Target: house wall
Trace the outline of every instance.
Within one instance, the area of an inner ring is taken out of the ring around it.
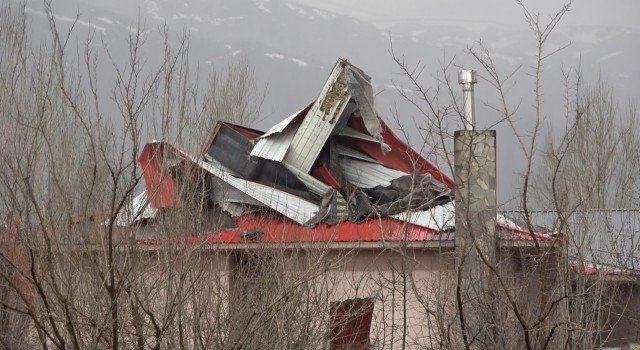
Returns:
[[[406,248],[400,247],[343,249],[327,248],[306,249],[302,247],[268,248],[257,246],[247,249],[210,249],[188,262],[176,263],[174,257],[151,254],[147,257],[150,267],[144,279],[150,285],[149,300],[159,314],[172,305],[171,294],[181,294],[169,288],[154,291],[155,286],[168,284],[169,261],[173,261],[172,272],[183,271],[189,276],[185,292],[192,289],[196,297],[187,299],[188,306],[182,311],[186,329],[199,322],[200,332],[219,332],[218,338],[223,349],[239,342],[247,348],[263,348],[267,346],[281,348],[328,348],[330,329],[330,307],[332,303],[357,298],[372,298],[374,302],[369,339],[374,349],[389,349],[393,348],[418,349],[462,348],[459,321],[456,315],[456,295],[455,254],[451,248]],[[513,287],[510,291],[532,323],[539,313],[544,287],[537,278],[533,279],[526,263],[521,263],[522,255],[514,248],[501,253],[502,260],[499,267],[507,284]],[[500,330],[514,348],[520,346],[522,332],[507,303],[499,303],[506,315],[500,321]],[[245,281],[240,277],[241,255],[261,257],[252,262],[262,267],[260,272],[253,271]]]
[[[632,343],[640,344],[640,289],[637,284],[611,281],[607,291],[612,297],[611,304],[602,309],[603,329],[607,330],[603,335],[606,340],[605,345],[609,347],[616,347],[626,345]]]
[[[247,348],[261,348],[282,342],[282,338],[290,338],[291,342],[299,341],[304,348],[328,348],[331,303],[356,298],[374,298],[374,308],[370,331],[370,340],[373,347],[379,349],[402,348],[408,349],[439,348],[445,319],[451,316],[453,256],[452,250],[414,249],[292,249],[285,250],[256,248],[251,250],[214,249],[188,262],[175,264],[175,259],[166,253],[143,254],[137,263],[149,265],[140,278],[147,287],[146,297],[142,301],[148,309],[165,316],[179,294],[194,290],[197,295],[185,301],[189,304],[182,312],[186,329],[190,328],[196,317],[201,317],[200,323],[208,326],[209,330],[226,333],[221,338],[230,343],[246,341],[253,343]],[[240,287],[238,255],[251,254],[269,257],[271,262],[262,262],[267,268],[259,275],[253,274],[246,288]],[[173,273],[185,274],[183,292],[167,287],[178,282],[180,277],[170,277],[168,261],[174,261]],[[435,315],[430,315],[431,310],[441,310]],[[300,339],[304,331],[309,339]],[[198,309],[207,311],[198,316]]]
[[[141,347],[226,349],[230,348],[327,349],[330,342],[332,303],[357,298],[371,298],[373,305],[369,339],[373,349],[420,349],[463,348],[460,337],[460,321],[457,315],[455,256],[452,248],[410,248],[389,244],[374,249],[371,243],[351,249],[323,246],[319,243],[312,246],[265,247],[258,244],[248,244],[243,247],[183,245],[139,246],[132,251],[120,252],[117,261],[118,279],[123,281],[118,304],[123,347],[132,349]],[[546,291],[543,276],[553,276],[552,263],[533,262],[530,250],[511,247],[500,251],[500,271],[527,324],[535,324],[545,305],[559,298],[556,290]],[[89,323],[78,323],[78,330],[88,346],[101,347],[105,343],[97,335],[111,325],[107,316],[112,304],[95,269],[99,267],[86,253],[82,253],[74,269],[64,268],[73,275],[67,284],[75,307],[83,316],[100,321],[95,327]],[[640,310],[636,288],[618,282],[618,303],[611,304],[611,315],[624,315],[618,322],[612,322],[608,345],[616,346],[639,337],[635,317]],[[494,321],[506,343],[476,348],[522,348],[522,331],[501,288],[496,285],[496,300],[488,298],[485,302],[496,302],[503,313]],[[553,316],[529,332],[533,341],[544,342],[548,331],[554,326]],[[245,263],[258,268],[242,275],[240,267]],[[565,339],[562,326],[555,331],[559,340]],[[63,309],[53,308],[59,317],[64,317]],[[255,260],[238,258],[246,255],[255,256]]]
[[[450,319],[452,307],[453,271],[454,257],[452,251],[416,250],[387,250],[360,250],[347,254],[344,264],[330,272],[336,277],[337,284],[332,296],[333,301],[357,298],[373,298],[375,302],[370,337],[372,345],[379,349],[402,348],[410,349],[417,348],[440,348],[440,337],[447,326],[443,323]],[[338,257],[340,253],[335,253],[334,258]],[[439,310],[433,314],[433,310]]]

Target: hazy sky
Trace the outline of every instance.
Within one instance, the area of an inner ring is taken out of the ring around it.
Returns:
[[[345,1],[339,0],[294,0],[299,3],[351,16],[364,21],[386,21],[411,20],[448,21],[472,23],[481,23],[487,21],[507,24],[522,23],[522,14],[514,0],[457,0],[453,1],[445,0],[433,0],[429,1],[419,0],[388,1],[354,0]],[[564,25],[601,25],[640,30],[640,22],[637,17],[640,13],[640,0],[576,0],[572,6],[572,10],[563,21]],[[525,5],[533,11],[538,11],[542,14],[548,14],[558,10],[563,2],[555,0],[538,0],[536,1],[524,1]]]
[[[115,57],[127,57],[126,37],[136,21],[141,20],[151,31],[166,21],[175,32],[186,29],[190,30],[192,43],[190,57],[202,67],[222,67],[240,57],[246,57],[255,71],[259,83],[269,88],[261,114],[261,123],[252,127],[266,129],[316,98],[337,56],[346,57],[370,74],[379,93],[376,99],[378,110],[384,117],[398,110],[402,123],[410,125],[424,117],[397,95],[397,88],[404,88],[407,81],[395,74],[398,70],[389,55],[389,34],[393,37],[394,48],[412,63],[419,62],[427,64],[424,85],[436,84],[427,77],[437,72],[439,60],[445,53],[467,68],[480,69],[479,65],[466,54],[466,49],[480,38],[489,47],[500,72],[510,72],[521,66],[508,97],[509,105],[518,106],[518,125],[525,135],[531,126],[532,82],[530,74],[535,51],[535,41],[524,22],[522,10],[514,0],[306,0],[109,0],[54,0],[53,5],[59,25],[72,23],[76,12],[82,14],[77,28],[82,38],[87,36],[82,30],[90,27],[101,35]],[[560,70],[580,64],[587,79],[601,74],[616,90],[616,96],[625,102],[628,97],[639,101],[640,89],[636,83],[640,78],[637,57],[640,52],[640,0],[576,0],[548,42],[548,51],[571,42],[573,44],[546,62],[543,79],[545,128],[553,129],[562,124],[563,91]],[[523,160],[513,133],[506,123],[495,125],[499,133],[499,177],[501,202],[516,192],[520,179],[516,172],[523,169]],[[497,101],[496,92],[482,79],[477,87],[478,127],[494,127],[497,116],[479,101]],[[524,0],[531,12],[540,12],[542,24],[562,7],[562,2],[555,0]],[[30,12],[46,31],[47,27],[42,9],[42,0],[28,0]],[[147,56],[157,59],[161,41],[150,34]],[[408,127],[410,140],[420,143],[422,139],[418,128]]]

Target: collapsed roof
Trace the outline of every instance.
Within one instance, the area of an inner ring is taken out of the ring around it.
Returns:
[[[375,111],[370,77],[345,59],[339,59],[317,99],[310,105],[263,132],[219,121],[201,155],[190,155],[166,143],[155,142],[145,145],[140,158],[147,190],[134,199],[131,207],[119,215],[118,225],[128,225],[140,221],[153,222],[161,211],[194,202],[223,214],[208,226],[208,242],[232,243],[258,238],[262,241],[316,241],[449,240],[453,238],[454,221],[453,180],[396,136]],[[530,234],[502,215],[498,214],[498,226],[506,239],[545,239],[546,235]],[[147,235],[138,239],[148,242],[157,238]]]

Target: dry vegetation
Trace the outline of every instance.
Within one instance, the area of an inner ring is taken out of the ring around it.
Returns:
[[[552,16],[548,23],[524,9],[526,19],[538,41],[535,76],[536,122],[532,135],[518,139],[527,161],[521,203],[527,220],[532,197],[557,213],[563,238],[550,244],[534,244],[523,247],[502,246],[496,259],[482,259],[483,275],[467,276],[472,282],[488,273],[493,282],[492,293],[480,294],[481,299],[470,300],[458,289],[475,283],[462,283],[452,245],[416,247],[407,243],[385,244],[375,249],[358,249],[357,244],[337,248],[330,245],[257,245],[250,249],[187,243],[171,239],[182,232],[202,232],[210,214],[201,203],[205,189],[185,184],[181,192],[188,206],[166,213],[157,230],[166,243],[159,245],[140,245],[133,242],[137,227],[119,227],[116,218],[142,184],[138,160],[142,133],[153,132],[157,137],[197,151],[205,142],[214,121],[230,115],[235,122],[245,123],[256,118],[265,93],[256,87],[249,64],[242,61],[223,73],[213,72],[207,93],[200,96],[189,67],[187,38],[171,44],[165,27],[165,54],[159,66],[145,66],[143,31],[130,35],[129,56],[125,63],[113,62],[114,90],[104,91],[97,73],[99,55],[89,43],[75,49],[50,15],[51,37],[47,44],[32,41],[23,7],[9,3],[0,7],[0,210],[4,217],[0,259],[0,346],[7,349],[326,349],[340,333],[332,322],[331,303],[347,299],[372,298],[374,307],[369,346],[380,349],[591,349],[609,340],[609,329],[622,322],[634,321],[620,316],[633,300],[630,279],[577,274],[569,259],[590,249],[588,224],[583,231],[569,224],[573,214],[594,208],[638,206],[638,154],[640,147],[635,128],[622,124],[611,90],[602,84],[587,87],[576,72],[568,72],[564,79],[567,89],[566,130],[543,146],[538,139],[542,129],[540,68],[553,52],[546,52],[545,42],[569,7]],[[455,102],[454,84],[438,79],[427,90],[404,60],[397,60],[419,93],[406,96],[429,121],[427,146],[443,152],[444,159],[449,159],[447,122],[460,118],[457,104],[442,102],[447,94]],[[504,87],[514,75],[500,73],[486,48],[478,46],[470,52],[484,69],[482,75],[502,96],[495,109],[520,134]],[[102,95],[110,96],[119,113],[107,117]],[[544,167],[535,167],[539,150],[544,150]],[[442,73],[447,77],[452,66],[445,66]],[[635,123],[635,114],[624,117]]]

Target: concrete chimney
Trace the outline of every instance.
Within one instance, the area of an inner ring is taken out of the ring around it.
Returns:
[[[496,130],[476,130],[474,116],[474,86],[477,81],[475,70],[464,70],[459,72],[459,83],[463,86],[465,130],[456,131],[454,135],[454,166],[456,187],[455,192],[455,235],[456,267],[460,273],[459,286],[462,297],[462,303],[467,334],[475,334],[479,337],[493,338],[498,331],[486,325],[498,323],[488,319],[486,315],[497,314],[489,301],[494,292],[494,276],[486,263],[495,265],[497,260],[496,217],[497,213],[496,186]]]

